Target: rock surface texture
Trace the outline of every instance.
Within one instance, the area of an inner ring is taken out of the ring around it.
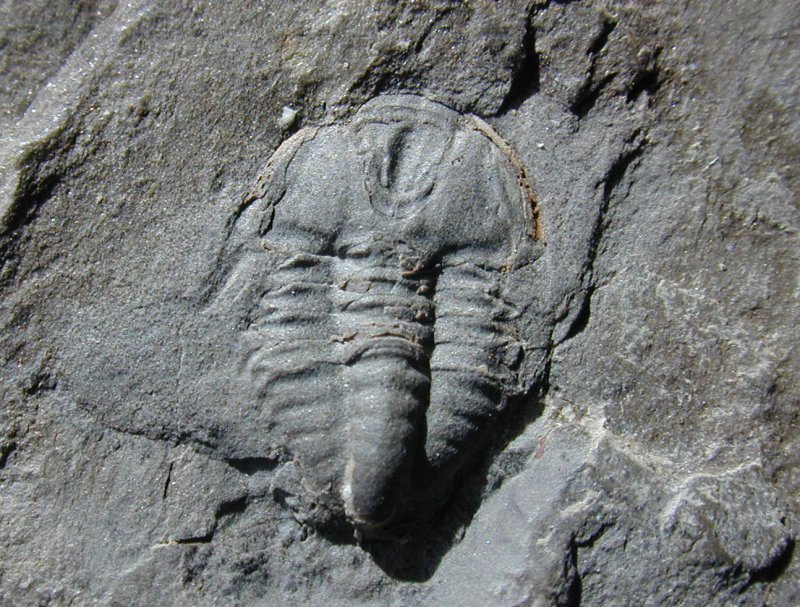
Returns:
[[[383,2],[4,1],[0,2],[0,324],[0,605],[315,605],[424,606],[799,605],[800,441],[800,280],[800,6],[795,2],[754,3],[748,0]]]

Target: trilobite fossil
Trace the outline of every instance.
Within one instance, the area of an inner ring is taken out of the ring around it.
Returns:
[[[292,471],[293,492],[311,509],[345,518],[359,530],[376,530],[443,501],[451,480],[469,459],[504,407],[523,390],[517,373],[526,351],[516,323],[520,307],[504,296],[504,283],[529,256],[538,235],[536,209],[523,170],[509,149],[487,124],[416,95],[381,96],[366,104],[345,124],[303,129],[279,146],[233,219],[222,262],[226,269],[212,306],[235,320],[240,341],[237,375],[242,415],[253,416],[253,431],[263,432]]]

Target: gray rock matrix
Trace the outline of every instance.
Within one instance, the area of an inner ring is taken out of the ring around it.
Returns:
[[[8,0],[0,1],[0,395],[0,605],[333,605],[416,606],[799,605],[800,567],[795,546],[800,527],[798,207],[800,203],[800,6],[796,2],[556,0],[227,2]]]

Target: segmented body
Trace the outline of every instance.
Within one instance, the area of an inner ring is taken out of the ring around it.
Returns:
[[[417,96],[381,97],[362,108],[350,124],[301,131],[276,151],[233,224],[227,253],[230,272],[216,299],[236,316],[241,330],[240,378],[246,407],[301,469],[307,491],[339,499],[346,517],[359,528],[375,529],[388,523],[406,507],[408,494],[430,491],[433,484],[444,484],[456,472],[509,397],[517,393],[517,369],[524,352],[515,327],[516,307],[503,298],[503,280],[537,226],[531,226],[535,205],[518,181],[525,178],[486,132],[489,127]]]

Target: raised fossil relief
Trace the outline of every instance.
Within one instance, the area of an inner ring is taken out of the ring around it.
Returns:
[[[288,471],[306,519],[341,517],[365,534],[378,535],[387,526],[436,509],[445,499],[452,480],[472,457],[504,408],[526,391],[518,373],[527,351],[518,327],[519,305],[506,297],[504,285],[518,268],[531,261],[541,238],[536,206],[523,169],[511,150],[487,123],[415,95],[382,96],[364,105],[347,124],[303,129],[279,146],[234,217],[222,262],[226,269],[210,308],[235,321],[240,341],[236,383],[242,414],[254,417],[253,431],[264,433]]]

